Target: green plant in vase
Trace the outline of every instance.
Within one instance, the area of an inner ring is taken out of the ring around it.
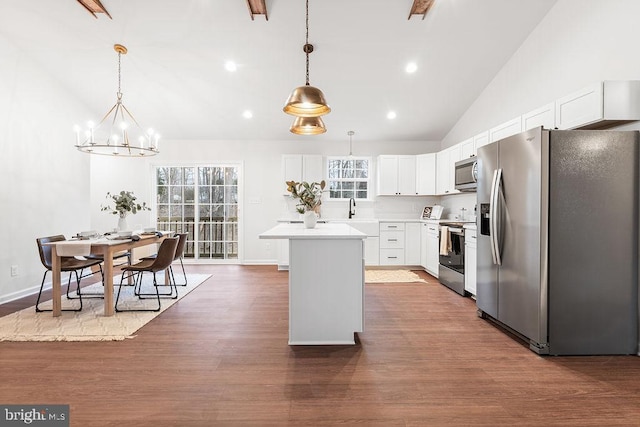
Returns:
[[[131,191],[120,191],[120,193],[107,193],[106,198],[111,200],[113,207],[111,205],[101,206],[101,211],[108,211],[112,214],[119,216],[118,231],[125,231],[127,227],[126,220],[127,215],[132,214],[136,214],[137,212],[151,209],[146,205],[146,201],[141,203],[137,201],[137,197]]]

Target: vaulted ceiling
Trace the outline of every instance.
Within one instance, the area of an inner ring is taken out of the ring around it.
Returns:
[[[165,139],[246,139],[318,141],[348,139],[346,131],[355,130],[358,140],[429,141],[442,139],[557,0],[323,0],[310,0],[309,39],[316,49],[310,56],[310,83],[323,91],[333,111],[323,118],[329,131],[319,136],[295,136],[288,131],[292,118],[281,111],[290,90],[305,83],[305,0],[267,0],[262,11],[261,0],[100,0],[112,18],[98,12],[94,18],[77,1],[7,0],[0,15],[0,36],[52,75],[74,97],[87,104],[87,116],[75,118],[76,122],[99,119],[115,101],[117,85],[117,55],[113,50],[114,43],[124,44],[130,52],[122,58],[122,89],[126,105],[143,125],[156,127]],[[225,62],[232,60],[238,64],[235,72],[226,71]],[[404,68],[411,61],[418,69],[409,75]],[[388,111],[396,112],[396,119],[386,119]],[[247,109],[253,113],[251,120],[242,116]],[[427,14],[413,7],[426,7]],[[74,123],[60,123],[71,129]]]

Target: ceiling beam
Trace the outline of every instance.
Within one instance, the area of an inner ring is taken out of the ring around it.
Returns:
[[[436,0],[414,0],[411,9],[408,19],[411,19],[412,15],[422,15],[422,19],[424,20],[428,12],[433,5]]]
[[[97,19],[97,13],[103,13],[107,15],[111,20],[112,18],[109,13],[99,0],[77,0],[83,7]]]
[[[249,10],[252,21],[255,15],[264,15],[266,20],[268,21],[268,15],[266,6],[265,1],[267,0],[246,0]]]

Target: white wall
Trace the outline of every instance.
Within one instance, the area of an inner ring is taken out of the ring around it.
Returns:
[[[86,109],[71,98],[66,90],[40,70],[39,66],[23,55],[20,49],[0,36],[0,50],[2,54],[2,66],[0,72],[0,167],[3,184],[0,191],[0,222],[4,225],[3,236],[4,244],[0,253],[0,303],[32,293],[38,289],[44,269],[40,262],[35,239],[39,237],[60,234],[71,235],[89,226],[89,157],[75,149],[72,127],[76,121],[86,115]],[[17,266],[18,276],[11,276],[11,266]]]
[[[224,162],[242,162],[243,210],[240,214],[243,227],[240,234],[243,262],[248,263],[276,263],[276,246],[256,237],[261,233],[274,226],[278,219],[293,214],[293,205],[285,195],[286,189],[282,175],[281,163],[283,154],[348,155],[348,141],[315,143],[313,137],[301,138],[297,141],[162,141],[159,155],[149,158],[119,158],[95,156],[91,160],[91,227],[100,230],[109,230],[117,224],[117,217],[100,211],[100,205],[104,204],[107,191],[129,190],[134,192],[140,201],[152,202],[153,180],[153,168],[157,165]],[[378,197],[372,202],[358,202],[357,217],[418,218],[423,206],[434,204],[437,198],[423,197]],[[380,154],[416,154],[437,151],[440,142],[398,142],[374,143],[353,141],[353,155],[374,157]],[[347,217],[348,208],[345,202],[325,202],[322,206],[323,217]],[[129,225],[141,224],[145,226],[155,222],[155,212],[146,212],[128,217]],[[260,203],[247,203],[251,199]]]
[[[442,149],[453,145],[463,140],[595,82],[603,80],[640,80],[640,56],[638,52],[638,18],[640,14],[640,0],[559,0],[554,6],[443,140]]]

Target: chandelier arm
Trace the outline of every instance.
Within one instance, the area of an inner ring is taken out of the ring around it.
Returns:
[[[142,130],[142,128],[136,120],[132,113],[128,110],[124,104],[121,104],[122,109],[124,110],[138,128]]]

